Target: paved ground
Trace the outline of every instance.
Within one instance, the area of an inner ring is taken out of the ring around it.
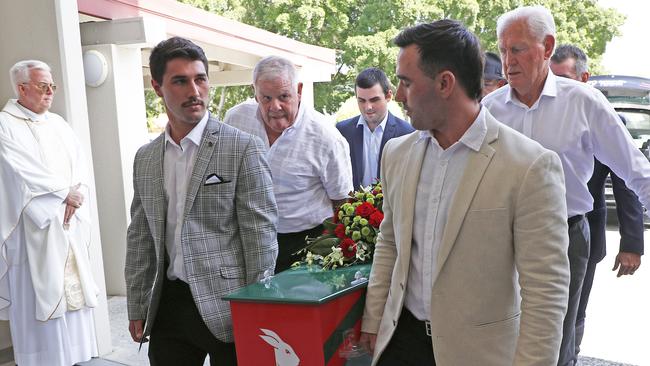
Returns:
[[[608,229],[607,236],[607,256],[598,266],[592,292],[587,310],[586,326],[582,349],[582,354],[603,359],[616,360],[623,364],[630,364],[642,366],[650,366],[650,264],[646,256],[642,256],[642,264],[639,270],[632,276],[616,277],[615,273],[611,271],[618,248],[620,238],[616,229]],[[647,247],[650,243],[650,231],[646,230],[644,239]]]
[[[594,287],[588,309],[586,329],[581,352],[586,357],[580,357],[580,366],[650,366],[650,290],[650,263],[644,263],[634,276],[617,278],[611,270],[615,255],[618,251],[618,233],[614,230],[608,230],[608,255],[597,269]],[[131,341],[128,331],[125,297],[111,297],[109,303],[113,352],[98,359],[83,364],[83,366],[117,366],[121,365],[138,366],[149,366],[146,354],[148,349],[146,343],[138,353],[138,345]],[[356,360],[348,366],[364,366],[370,364],[365,360]],[[650,243],[650,230],[645,237],[645,242]]]

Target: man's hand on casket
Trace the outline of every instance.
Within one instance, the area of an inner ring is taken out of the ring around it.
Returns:
[[[369,354],[373,354],[374,352],[375,345],[377,336],[376,334],[361,332],[359,343],[363,349],[367,351]]]

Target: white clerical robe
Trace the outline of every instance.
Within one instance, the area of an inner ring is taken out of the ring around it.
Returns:
[[[86,176],[84,158],[77,140],[68,124],[56,114],[35,115],[17,104],[15,100],[10,100],[0,114],[0,238],[2,245],[0,263],[0,319],[9,320],[16,364],[21,365],[56,365],[67,366],[87,360],[97,355],[97,350],[92,308],[97,304],[98,289],[92,278],[88,250],[90,235],[90,224],[87,203],[75,211],[68,229],[63,228],[64,202],[70,187],[79,183],[84,187]]]

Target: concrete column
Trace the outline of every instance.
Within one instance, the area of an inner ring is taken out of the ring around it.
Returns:
[[[101,291],[99,305],[95,310],[95,316],[98,344],[100,354],[106,354],[112,350],[110,337],[102,255],[92,162],[91,147],[81,53],[81,44],[78,23],[78,11],[76,1],[66,0],[21,0],[21,1],[0,1],[0,14],[4,14],[0,23],[0,45],[3,55],[0,59],[0,100],[2,104],[13,95],[9,81],[8,70],[16,62],[23,59],[39,59],[51,65],[54,82],[61,86],[57,93],[51,110],[61,115],[68,121],[77,135],[87,155],[90,174],[90,196],[88,200],[91,205],[93,223],[91,253],[91,263],[95,279]],[[0,331],[0,344],[5,344],[8,340],[4,338],[7,334]],[[0,328],[6,328],[6,322]]]
[[[148,142],[142,68],[141,51],[139,47],[131,47],[111,45],[83,46],[84,53],[91,50],[99,52],[104,56],[108,64],[108,75],[105,81],[97,87],[87,86],[86,90],[94,166],[98,167],[94,175],[97,181],[98,203],[103,248],[107,293],[113,295],[125,295],[124,265],[126,249],[126,230],[130,221],[129,210],[133,195],[132,180],[132,166],[137,148]]]
[[[303,81],[303,84],[301,98],[301,104],[313,108],[314,104],[314,91],[313,82],[311,81]]]

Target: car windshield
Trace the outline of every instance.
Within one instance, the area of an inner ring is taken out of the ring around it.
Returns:
[[[612,103],[626,103],[644,105],[650,105],[650,94],[646,93],[642,95],[631,95],[627,96],[615,95],[606,95],[608,100]]]
[[[626,125],[632,136],[635,139],[640,137],[640,135],[650,135],[650,110],[639,109],[625,108],[617,108],[618,113],[622,115],[625,119],[627,123]]]

